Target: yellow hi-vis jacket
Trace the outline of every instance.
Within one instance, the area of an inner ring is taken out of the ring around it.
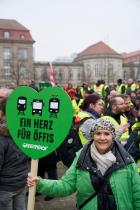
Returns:
[[[122,94],[122,87],[125,85],[123,84],[119,85],[118,84],[116,89],[118,94]]]
[[[79,108],[83,101],[83,99],[80,99],[78,103],[78,105],[75,99],[72,100],[72,104],[74,112],[74,114],[73,112],[74,117],[80,112],[80,108]]]
[[[77,116],[75,117],[77,117],[82,120],[82,119],[86,118],[90,118],[91,116],[91,114],[83,111],[79,112]],[[80,127],[78,133],[78,134],[80,138],[82,145],[86,145],[84,144],[88,143],[87,139],[85,138],[81,130],[80,131]]]
[[[139,174],[140,172],[140,158],[137,162],[137,170]],[[139,150],[140,148],[140,142],[139,144]],[[140,131],[138,135],[140,136]],[[139,136],[139,138],[140,138],[140,137]]]
[[[100,95],[100,96],[104,96],[103,95],[104,84],[102,84],[98,86],[94,85],[94,92]]]
[[[134,129],[140,128],[140,122],[136,122],[132,127],[132,131],[136,130]],[[137,170],[139,174],[140,172],[140,159],[138,160],[137,161]],[[138,131],[138,137],[140,140],[140,131]],[[140,148],[140,141],[139,143],[139,150]]]
[[[115,119],[111,116],[103,116],[103,118],[107,119],[114,124],[116,131],[118,129],[120,125],[119,124]],[[129,133],[127,130],[126,132],[122,134],[119,140],[123,143],[125,143],[129,137]],[[120,117],[120,121],[121,123],[120,122],[121,125],[125,125],[127,122],[127,118],[121,115]]]
[[[136,91],[137,87],[136,83],[134,83],[130,86],[131,90],[132,91]],[[126,84],[126,91],[127,93],[128,84]]]

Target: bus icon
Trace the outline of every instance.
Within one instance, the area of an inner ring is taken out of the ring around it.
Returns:
[[[40,114],[38,115],[42,116],[42,110],[44,105],[43,100],[35,99],[34,99],[32,103],[32,115],[36,114]]]
[[[20,114],[24,115],[24,111],[26,110],[27,100],[27,98],[22,96],[20,96],[19,98],[18,96],[17,104],[18,114]]]

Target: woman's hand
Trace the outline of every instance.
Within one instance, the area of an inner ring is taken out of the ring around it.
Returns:
[[[27,183],[28,187],[32,187],[36,185],[36,183],[37,185],[40,179],[40,177],[35,176],[37,177],[32,177],[30,173],[28,174]]]

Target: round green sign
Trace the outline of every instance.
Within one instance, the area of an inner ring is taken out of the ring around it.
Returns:
[[[27,155],[33,159],[37,159],[49,154],[57,148],[63,142],[69,131],[72,123],[73,117],[73,110],[71,101],[69,95],[65,91],[58,87],[49,87],[39,92],[29,87],[20,87],[14,90],[8,98],[6,109],[6,118],[9,130],[12,137],[15,142],[20,149]]]

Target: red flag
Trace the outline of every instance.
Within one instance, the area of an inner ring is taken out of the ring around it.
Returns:
[[[55,86],[56,85],[54,77],[54,72],[52,64],[50,62],[50,84],[51,82],[52,86]]]

